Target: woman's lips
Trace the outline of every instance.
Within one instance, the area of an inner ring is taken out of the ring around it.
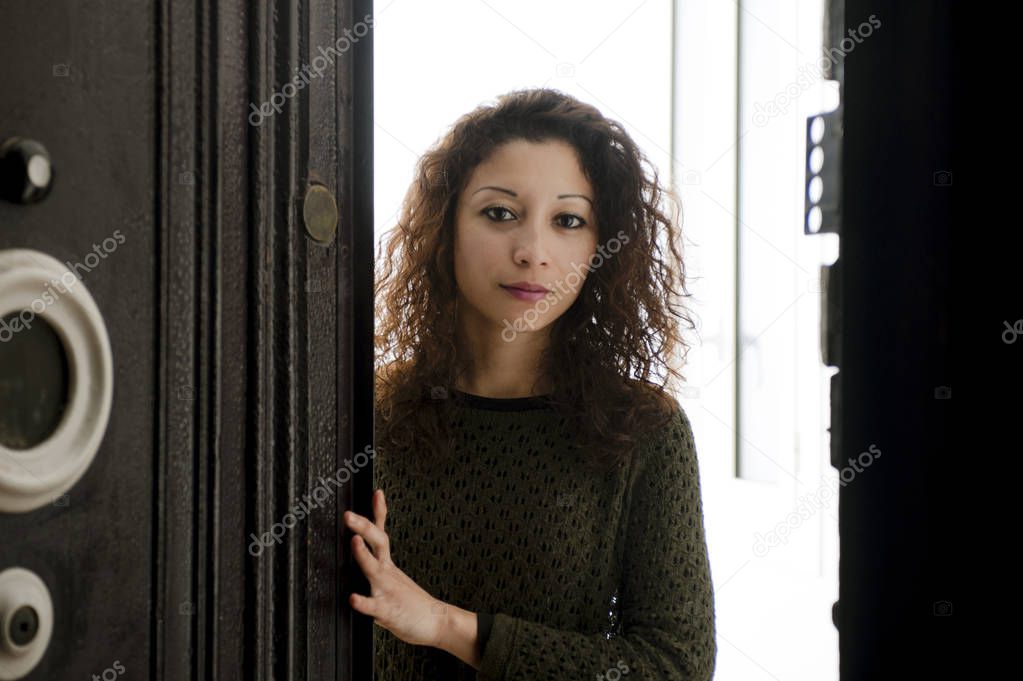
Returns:
[[[547,291],[527,291],[511,287],[504,286],[500,286],[513,296],[521,300],[532,301],[536,301],[542,298],[546,295]]]

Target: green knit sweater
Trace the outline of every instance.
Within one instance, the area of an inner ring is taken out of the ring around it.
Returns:
[[[703,681],[712,679],[716,655],[714,598],[705,538],[698,465],[690,424],[680,405],[667,429],[647,436],[632,465],[601,475],[577,463],[563,419],[540,397],[502,399],[482,397],[455,391],[457,459],[439,468],[413,469],[406,455],[377,446],[374,487],[383,488],[388,502],[387,528],[393,562],[436,599],[479,613],[483,658],[479,672],[449,653],[433,647],[408,645],[380,626],[374,626],[376,681],[438,680],[537,681],[541,679]]]

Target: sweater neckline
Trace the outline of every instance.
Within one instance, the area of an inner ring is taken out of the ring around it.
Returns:
[[[474,408],[495,411],[521,411],[550,408],[550,394],[512,398],[499,398],[476,395],[452,388],[451,390],[456,402]]]

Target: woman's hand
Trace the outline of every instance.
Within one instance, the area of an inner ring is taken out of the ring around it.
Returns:
[[[379,489],[374,492],[373,502],[375,523],[364,517],[349,511],[344,514],[345,523],[355,534],[352,541],[354,556],[370,583],[371,597],[353,593],[349,596],[349,604],[358,611],[374,618],[375,622],[406,643],[438,647],[444,632],[447,608],[444,602],[435,599],[420,587],[391,561],[388,535],[384,531],[387,509],[383,491]]]

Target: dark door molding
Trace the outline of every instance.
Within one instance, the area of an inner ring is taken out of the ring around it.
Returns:
[[[249,3],[201,1],[157,4],[156,67],[159,348],[153,590],[151,679],[370,679],[372,622],[353,618],[341,585],[366,591],[351,569],[339,517],[347,507],[366,514],[372,489],[372,462],[338,485],[345,463],[372,438],[372,300],[372,28],[354,42],[342,39],[372,10],[372,2]],[[323,185],[335,199],[339,216],[334,237],[325,243],[311,237],[304,224],[303,199],[311,185]],[[301,87],[282,88],[325,53],[334,61]]]

